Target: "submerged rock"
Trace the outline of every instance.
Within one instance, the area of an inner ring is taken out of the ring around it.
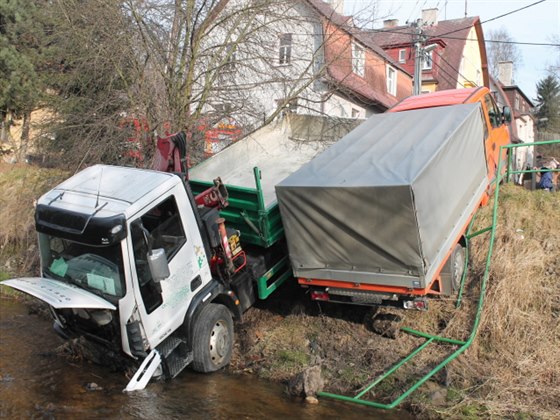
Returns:
[[[85,389],[88,391],[98,391],[103,390],[103,388],[94,382],[90,382],[92,383],[88,383],[85,385]]]
[[[305,397],[307,402],[307,397],[315,397],[317,393],[322,391],[324,387],[324,380],[322,376],[321,367],[317,365],[306,369],[298,374],[289,382],[288,391],[293,396]]]
[[[313,396],[309,396],[305,398],[305,402],[309,404],[315,405],[319,403],[319,400],[315,397]]]

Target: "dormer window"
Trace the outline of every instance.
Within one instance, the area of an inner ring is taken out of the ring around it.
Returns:
[[[397,89],[397,73],[395,68],[389,65],[387,65],[386,75],[387,85],[387,92],[392,95],[396,97]]]
[[[365,49],[360,45],[356,43],[352,43],[352,71],[359,76],[364,77],[365,73]]]

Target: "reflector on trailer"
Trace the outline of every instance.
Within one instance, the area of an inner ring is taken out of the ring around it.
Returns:
[[[319,291],[313,290],[315,291],[311,291],[311,298],[312,300],[329,301],[329,296],[328,292],[324,291]]]

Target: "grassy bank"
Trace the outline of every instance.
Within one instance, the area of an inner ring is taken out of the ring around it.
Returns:
[[[410,410],[423,417],[475,418],[480,417],[555,418],[560,410],[560,264],[560,193],[530,192],[514,186],[505,186],[501,195],[499,222],[488,292],[478,335],[470,349],[417,391],[404,405]],[[403,333],[394,340],[372,333],[367,326],[372,314],[364,308],[312,303],[300,288],[292,282],[247,312],[244,323],[236,326],[236,345],[230,370],[286,383],[295,375],[311,365],[321,366],[328,391],[351,395],[424,341]],[[0,172],[0,221],[3,227],[0,234],[0,276],[36,274],[37,260],[36,238],[33,226],[33,203],[40,195],[66,177],[66,172],[23,166],[2,166]],[[472,242],[472,271],[469,277],[462,309],[454,310],[454,299],[431,299],[429,312],[400,312],[404,317],[402,324],[423,331],[463,340],[470,334],[489,239],[485,236]],[[377,388],[371,399],[389,401],[455,349],[450,347],[435,345],[419,355],[414,362]],[[489,206],[481,210],[477,222],[479,227],[488,226],[491,214]]]
[[[0,274],[1,278],[30,274],[36,274],[38,264],[37,241],[34,225],[34,206],[37,199],[44,193],[67,177],[67,172],[59,170],[43,169],[27,165],[20,165],[0,164],[0,227]]]

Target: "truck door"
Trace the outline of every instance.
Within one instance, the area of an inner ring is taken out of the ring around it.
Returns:
[[[211,277],[202,241],[191,206],[184,188],[177,188],[159,198],[154,204],[150,204],[131,220],[130,227],[129,243],[131,267],[135,295],[144,330],[151,348],[156,346],[181,325],[192,297]],[[147,260],[150,245],[152,249],[164,248],[169,265],[170,277],[158,283],[152,278]]]
[[[501,112],[489,92],[484,97],[483,105],[485,108],[486,122],[488,130],[485,147],[489,178],[491,182],[495,177],[498,164],[500,160],[504,161],[502,166],[505,172],[506,167],[507,151],[503,150],[501,158],[499,155],[501,146],[509,143],[509,132],[507,126],[503,121]]]

